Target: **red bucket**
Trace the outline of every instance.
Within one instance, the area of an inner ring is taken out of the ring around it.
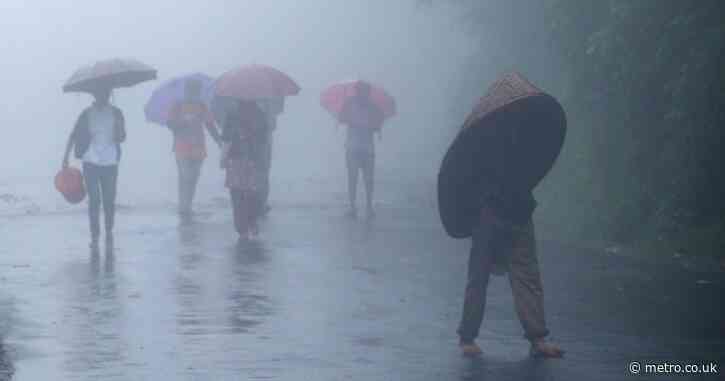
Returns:
[[[84,200],[86,194],[84,184],[82,173],[79,169],[72,167],[67,167],[58,172],[58,173],[55,177],[55,187],[64,197],[68,203],[77,204]]]

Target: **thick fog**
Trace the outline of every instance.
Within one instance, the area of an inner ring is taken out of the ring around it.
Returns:
[[[84,1],[62,2],[12,0],[0,3],[0,31],[3,35],[0,104],[4,105],[0,118],[5,137],[0,140],[0,184],[7,189],[28,187],[23,192],[38,203],[65,204],[52,187],[52,177],[59,168],[66,139],[79,113],[92,102],[89,95],[61,93],[61,86],[78,67],[98,60],[116,57],[137,59],[158,69],[159,80],[115,91],[113,101],[126,115],[128,137],[121,166],[118,203],[122,205],[161,205],[176,202],[176,171],[168,129],[144,121],[143,107],[155,86],[165,79],[192,72],[204,72],[214,77],[240,65],[251,63],[267,64],[288,73],[303,88],[298,96],[288,97],[276,131],[272,175],[272,201],[311,202],[327,196],[344,199],[344,128],[336,130],[333,118],[319,106],[319,95],[322,89],[337,81],[361,77],[384,87],[397,99],[398,115],[386,123],[383,140],[378,146],[378,172],[381,183],[377,198],[384,203],[392,197],[407,197],[406,191],[432,195],[435,175],[442,154],[463,117],[450,111],[452,87],[472,42],[456,24],[460,15],[445,7],[419,8],[414,1],[211,1],[207,2],[147,1]],[[225,195],[222,172],[218,167],[218,150],[210,145],[210,155],[203,170],[198,199],[202,203]]]

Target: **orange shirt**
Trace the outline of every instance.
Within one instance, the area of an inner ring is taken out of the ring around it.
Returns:
[[[215,128],[213,117],[204,103],[188,102],[179,102],[172,108],[169,119],[173,127],[174,135],[174,148],[177,158],[190,159],[203,159],[207,157],[204,128],[211,129]]]

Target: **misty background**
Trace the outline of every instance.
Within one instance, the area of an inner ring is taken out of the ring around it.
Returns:
[[[7,190],[21,196],[31,196],[33,203],[44,204],[53,199],[53,208],[66,207],[52,186],[52,178],[60,166],[66,138],[81,110],[92,102],[90,95],[62,94],[60,87],[77,67],[110,57],[133,57],[158,69],[159,80],[114,92],[113,102],[125,112],[128,133],[119,179],[119,204],[134,206],[176,202],[176,171],[169,130],[144,121],[143,108],[153,88],[166,78],[197,71],[216,76],[241,64],[265,63],[286,72],[303,87],[299,96],[288,98],[275,135],[272,200],[324,203],[327,196],[345,200],[344,127],[336,131],[333,119],[319,104],[319,93],[331,83],[359,77],[380,84],[398,99],[399,115],[387,124],[382,144],[378,144],[379,176],[395,183],[380,187],[379,200],[384,204],[390,193],[408,192],[399,185],[419,181],[432,188],[441,151],[456,129],[446,124],[448,99],[445,94],[457,69],[453,62],[461,62],[467,51],[466,36],[447,18],[438,13],[417,12],[414,1],[369,1],[361,2],[238,1],[180,2],[172,1],[67,2],[9,1],[0,5],[3,40],[0,104],[4,104],[0,122],[9,134],[0,141],[0,181],[7,189],[31,183],[33,190]],[[218,150],[210,143],[210,156],[204,167],[197,199],[201,204],[217,197],[226,198],[222,171],[218,169]],[[429,197],[435,189],[409,188]]]
[[[516,69],[561,101],[569,117],[569,131],[559,162],[535,192],[540,205],[535,216],[543,234],[563,239],[628,243],[665,243],[668,250],[722,252],[725,181],[718,180],[722,158],[723,44],[725,13],[718,1],[643,1],[509,0],[233,1],[183,2],[170,1],[58,2],[7,0],[0,3],[1,64],[0,123],[6,134],[0,141],[0,195],[13,195],[0,202],[0,212],[38,212],[70,208],[52,188],[52,178],[60,166],[64,144],[78,114],[92,101],[89,95],[62,94],[60,87],[77,67],[110,57],[134,57],[158,69],[160,80],[116,91],[113,102],[125,112],[128,132],[120,174],[119,203],[128,206],[167,206],[176,201],[176,170],[167,129],[144,122],[143,107],[153,88],[166,78],[197,71],[215,76],[244,63],[265,63],[286,72],[302,86],[301,94],[288,98],[274,139],[272,204],[342,205],[345,200],[343,129],[335,130],[333,119],[319,105],[319,93],[327,84],[358,77],[384,86],[398,101],[398,115],[386,124],[383,143],[378,144],[378,203],[387,206],[407,204],[435,209],[435,180],[441,157],[473,104],[500,73]],[[217,150],[211,144],[196,200],[202,204],[226,198]]]
[[[725,115],[723,90],[725,83],[725,4],[716,0],[690,1],[664,0],[615,0],[595,1],[561,0],[460,1],[422,0],[418,4],[434,9],[442,4],[455,6],[461,11],[460,26],[476,39],[476,45],[461,71],[457,105],[464,109],[467,100],[477,96],[483,83],[489,83],[498,72],[513,69],[522,71],[535,83],[560,99],[567,113],[569,128],[563,151],[556,166],[536,191],[540,206],[535,217],[540,228],[565,241],[603,242],[616,251],[624,244],[637,251],[667,256],[694,255],[715,255],[725,260],[725,184],[721,169],[725,161]]]

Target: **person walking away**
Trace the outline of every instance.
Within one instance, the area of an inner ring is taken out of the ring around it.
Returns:
[[[81,113],[69,137],[64,154],[62,166],[67,167],[71,149],[74,149],[75,157],[83,161],[83,174],[88,196],[88,212],[90,225],[91,241],[90,246],[97,249],[100,235],[100,208],[102,203],[105,222],[106,244],[112,247],[115,212],[115,202],[117,185],[118,167],[121,157],[121,143],[126,140],[125,121],[121,110],[109,103],[111,89],[98,89],[93,94],[95,102]]]
[[[173,134],[174,140],[173,150],[176,158],[178,173],[178,208],[180,215],[190,215],[192,211],[192,206],[203,163],[207,155],[204,128],[209,133],[216,144],[221,146],[221,139],[212,115],[205,103],[201,100],[202,86],[201,80],[188,80],[185,85],[185,100],[175,103],[170,112],[168,125]]]
[[[268,99],[258,100],[257,104],[263,112],[265,116],[267,125],[267,134],[262,165],[261,169],[263,173],[263,180],[260,198],[261,205],[260,207],[263,214],[267,213],[271,209],[269,205],[270,183],[271,166],[273,151],[273,136],[277,126],[277,116],[282,113],[284,109],[284,97],[278,97]]]
[[[225,186],[229,189],[233,212],[235,227],[239,235],[240,240],[246,240],[254,238],[258,235],[258,220],[262,213],[260,200],[264,179],[263,166],[267,133],[265,115],[253,101],[240,101],[236,108],[227,113],[222,132],[222,154],[220,166],[226,170]]]
[[[382,140],[382,126],[384,119],[383,112],[370,100],[370,85],[361,81],[356,84],[356,94],[347,101],[340,115],[339,121],[348,126],[345,146],[348,183],[349,209],[347,215],[352,218],[357,217],[356,197],[358,176],[362,172],[366,195],[367,218],[372,219],[375,214],[373,206],[375,159],[375,149],[374,136],[377,132],[378,140]]]

